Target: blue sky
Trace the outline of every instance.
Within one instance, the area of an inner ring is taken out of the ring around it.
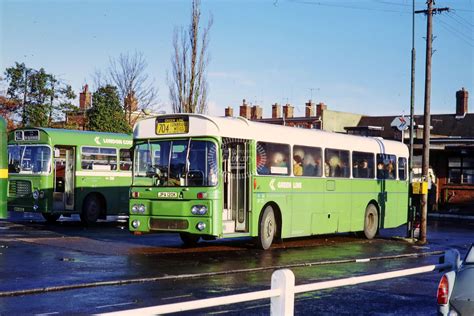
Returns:
[[[244,98],[250,103],[264,106],[264,116],[271,116],[271,103],[288,103],[296,106],[296,116],[304,115],[304,103],[312,96],[313,101],[326,103],[329,109],[374,115],[409,114],[410,94],[411,0],[252,0],[202,0],[203,22],[211,12],[214,18],[209,49],[211,57],[208,69],[210,115],[223,115],[225,106],[233,106],[236,111]],[[0,0],[0,67],[1,71],[18,61],[34,68],[42,67],[66,81],[78,92],[84,83],[92,83],[93,70],[106,68],[109,57],[116,57],[123,52],[142,51],[147,59],[149,75],[155,79],[163,109],[170,111],[166,75],[170,68],[173,28],[189,25],[190,1],[101,0],[83,1]],[[437,0],[436,7],[450,7],[456,11],[434,16],[434,46],[432,82],[432,113],[453,113],[455,109],[455,92],[463,86],[471,93],[471,111],[474,105],[474,2],[470,0]],[[423,113],[426,16],[419,14],[416,18],[416,113]],[[416,9],[426,9],[425,1],[416,1]]]

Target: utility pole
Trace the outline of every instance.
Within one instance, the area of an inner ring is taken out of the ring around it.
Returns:
[[[432,35],[432,30],[433,14],[440,13],[444,11],[449,11],[449,8],[433,8],[434,0],[427,0],[427,10],[414,11],[417,13],[423,13],[427,15],[427,25],[426,48],[425,73],[425,83],[424,106],[423,146],[422,171],[423,178],[423,182],[428,182],[430,139],[430,129],[431,125],[430,112],[431,84],[431,69],[432,47],[433,36]],[[426,239],[427,231],[427,219],[428,197],[428,189],[422,190],[421,199],[421,218],[420,237],[419,242],[424,245],[427,241]]]
[[[409,141],[409,185],[410,183],[409,192],[410,192],[408,209],[409,211],[409,217],[410,222],[408,226],[408,237],[414,238],[414,226],[415,214],[413,204],[413,191],[412,187],[413,179],[413,157],[414,135],[414,124],[415,92],[415,63],[416,59],[415,42],[415,0],[412,0],[412,39],[411,62],[411,78],[410,101],[410,118]]]

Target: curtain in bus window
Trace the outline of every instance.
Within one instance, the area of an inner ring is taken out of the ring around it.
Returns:
[[[396,169],[397,171],[396,162],[396,157],[395,155],[383,154],[377,154],[377,179],[396,179]]]

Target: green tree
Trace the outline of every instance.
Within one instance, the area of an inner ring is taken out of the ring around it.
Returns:
[[[87,111],[88,129],[95,131],[112,132],[131,133],[131,129],[127,122],[118,94],[118,91],[116,87],[111,85],[107,85],[99,88],[97,91],[93,93],[92,102],[93,106]]]
[[[20,126],[39,126],[44,127],[52,125],[54,121],[63,120],[66,111],[76,108],[71,102],[76,96],[73,91],[71,86],[64,83],[59,80],[53,75],[48,73],[42,68],[38,70],[26,67],[24,63],[16,62],[15,66],[5,69],[5,77],[8,84],[6,95],[8,101],[13,102],[17,106],[8,108],[12,113],[11,118],[17,121]],[[6,107],[4,104],[0,104],[0,111]]]

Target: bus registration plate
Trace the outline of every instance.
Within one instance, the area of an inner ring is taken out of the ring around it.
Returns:
[[[177,192],[158,192],[158,197],[161,198],[177,198],[178,195]]]
[[[156,134],[158,135],[177,134],[181,134],[189,132],[189,121],[187,117],[183,117],[181,118],[156,118]]]

